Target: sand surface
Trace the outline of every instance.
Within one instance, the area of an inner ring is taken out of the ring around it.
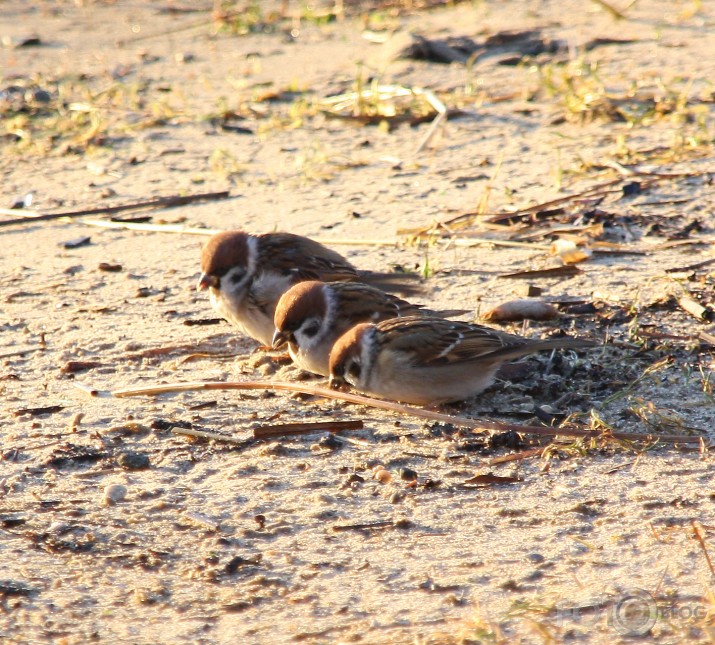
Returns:
[[[398,267],[429,273],[422,301],[436,308],[465,307],[477,316],[536,287],[561,310],[558,320],[503,324],[505,330],[537,337],[560,330],[606,342],[598,351],[532,356],[476,400],[448,408],[450,413],[519,424],[540,424],[549,411],[590,427],[629,433],[702,437],[698,444],[482,434],[338,401],[271,392],[197,391],[138,398],[111,397],[118,389],[183,381],[269,379],[301,382],[296,369],[262,354],[227,324],[190,324],[214,317],[205,294],[195,292],[202,235],[94,227],[80,217],[0,227],[0,424],[0,631],[3,643],[388,643],[711,642],[715,635],[713,576],[707,557],[715,540],[713,460],[705,448],[713,439],[713,265],[692,266],[713,258],[712,119],[715,70],[715,9],[708,3],[643,0],[618,20],[596,2],[486,1],[427,11],[349,10],[342,20],[321,22],[291,1],[282,20],[272,4],[220,21],[209,12],[167,12],[168,2],[0,2],[0,184],[3,209],[32,194],[31,210],[53,213],[132,203],[165,196],[230,191],[230,198],[121,215],[148,215],[152,223],[209,229],[288,230],[330,242],[359,267],[385,271]],[[418,153],[430,124],[368,125],[325,115],[320,100],[354,90],[357,79],[431,90],[453,113]],[[396,60],[389,54],[410,31],[435,40],[466,36],[485,49],[473,64]],[[364,430],[253,441],[252,429],[260,424],[362,419]],[[504,279],[502,274],[561,266],[550,244],[569,235],[593,254],[574,276]],[[486,44],[492,35],[533,29],[553,49],[530,57]],[[514,219],[510,228],[483,221],[488,217],[593,189],[585,198],[563,202],[561,211]],[[419,243],[399,233],[480,210],[487,215],[465,228],[437,228]],[[173,431],[182,427],[246,440],[238,444],[187,438]],[[700,320],[676,302],[686,296],[706,307]],[[543,455],[494,463],[490,461],[548,445]],[[506,480],[476,479],[490,472]]]

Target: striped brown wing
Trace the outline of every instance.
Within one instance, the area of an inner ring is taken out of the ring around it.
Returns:
[[[432,365],[450,364],[470,361],[511,346],[515,348],[525,344],[525,339],[488,328],[463,322],[445,320],[441,318],[412,316],[410,317],[388,320],[377,325],[381,344],[393,351],[409,353],[413,356],[415,364]]]
[[[305,280],[336,281],[356,280],[358,276],[357,269],[338,253],[309,238],[288,233],[269,233],[261,236],[261,257],[258,261],[259,265],[265,262],[274,266],[279,264],[284,274],[295,276],[295,282]]]

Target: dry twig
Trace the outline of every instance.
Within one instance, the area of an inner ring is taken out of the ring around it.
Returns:
[[[0,221],[0,227],[66,218],[75,218],[90,215],[115,213],[130,210],[135,210],[147,208],[166,208],[184,205],[198,201],[218,200],[230,197],[229,190],[191,195],[177,195],[162,197],[151,200],[111,206],[105,206],[96,208],[45,214],[19,209],[4,209],[3,214],[20,214],[25,215],[8,220]]]
[[[605,433],[571,425],[559,427],[530,426],[456,416],[405,405],[390,401],[375,399],[361,395],[337,391],[323,387],[300,383],[260,381],[226,382],[203,381],[160,385],[118,390],[113,392],[113,396],[119,397],[142,396],[152,396],[164,393],[209,390],[274,390],[296,392],[358,404],[391,411],[396,413],[470,428],[474,431],[492,431],[503,432],[510,431],[548,436],[599,437]],[[635,441],[661,441],[667,443],[693,443],[700,442],[700,437],[685,435],[667,435],[609,432],[608,435],[616,439]]]
[[[345,430],[355,430],[362,429],[364,425],[362,420],[344,421],[310,422],[297,423],[279,424],[267,426],[262,426],[254,429],[253,436],[256,439],[260,439],[280,437],[290,435],[295,435],[310,434],[318,432],[339,432]]]

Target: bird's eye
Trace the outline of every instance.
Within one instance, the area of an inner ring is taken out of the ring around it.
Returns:
[[[302,331],[304,335],[310,338],[315,337],[319,330],[320,330],[320,326],[319,322],[314,320],[307,324]]]
[[[245,271],[239,268],[235,268],[230,272],[229,279],[231,283],[237,284],[243,281],[245,276]]]
[[[359,361],[352,359],[348,365],[346,371],[348,376],[356,382],[360,380],[361,371],[361,367]]]

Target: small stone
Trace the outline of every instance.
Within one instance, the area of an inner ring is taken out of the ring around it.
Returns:
[[[117,458],[117,464],[127,470],[140,470],[150,468],[150,462],[148,454],[130,451],[126,451],[121,453]]]
[[[88,245],[91,243],[91,238],[88,236],[84,236],[73,239],[65,241],[60,243],[60,245],[67,249],[73,249]]]
[[[104,501],[106,505],[113,505],[121,501],[126,497],[127,491],[126,486],[119,484],[112,484],[105,487],[104,492]]]
[[[337,438],[334,434],[330,433],[323,436],[318,442],[318,446],[322,449],[336,450],[342,447],[342,444]]]
[[[528,297],[538,297],[542,295],[543,289],[535,285],[527,284],[517,288],[516,293],[521,296]]]
[[[101,262],[98,266],[98,271],[109,272],[118,272],[122,271],[122,265],[120,264],[109,263],[105,262]]]
[[[267,377],[273,375],[276,371],[275,365],[271,363],[263,363],[256,369],[261,375],[263,377]]]
[[[47,104],[51,102],[52,98],[51,94],[46,90],[38,88],[32,91],[32,100],[37,103]]]
[[[386,484],[392,480],[392,476],[390,472],[383,468],[381,470],[377,470],[374,474],[374,478],[381,483]]]
[[[180,64],[184,64],[196,61],[196,56],[190,52],[177,52],[174,56],[176,62]]]
[[[400,478],[405,481],[415,481],[418,476],[416,471],[409,468],[401,468],[399,471]]]

